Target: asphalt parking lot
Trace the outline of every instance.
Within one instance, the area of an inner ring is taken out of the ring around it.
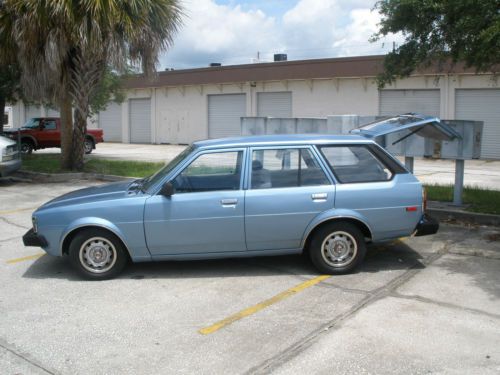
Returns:
[[[500,370],[500,228],[444,224],[436,236],[410,238],[370,247],[364,265],[353,275],[321,277],[302,256],[229,260],[155,263],[130,265],[119,279],[101,282],[82,281],[63,259],[44,256],[40,249],[23,247],[20,237],[31,227],[30,212],[46,201],[65,192],[97,183],[87,181],[47,184],[0,181],[0,374],[175,374],[310,373],[457,373],[498,374]]]

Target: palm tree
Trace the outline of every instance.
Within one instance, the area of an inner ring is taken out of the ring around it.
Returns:
[[[181,23],[182,10],[178,0],[24,0],[2,0],[0,4],[0,39],[5,35],[13,41],[21,70],[21,81],[26,95],[31,98],[59,104],[63,129],[61,136],[63,167],[79,170],[83,169],[83,145],[90,100],[107,68],[123,71],[128,63],[142,68],[143,73],[151,77],[155,72],[159,54],[167,49],[173,42],[173,37]],[[71,109],[73,105],[74,127],[72,122]]]

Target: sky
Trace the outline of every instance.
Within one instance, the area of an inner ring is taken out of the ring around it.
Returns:
[[[397,43],[402,41],[401,36],[392,36],[372,44],[368,39],[377,31],[380,15],[373,8],[376,0],[188,0],[181,0],[185,13],[184,24],[175,37],[173,46],[160,57],[160,69],[172,68],[177,69],[208,66],[212,61],[225,65],[244,64],[259,61],[272,61],[274,53],[286,53],[289,60],[382,54],[392,49],[393,41]]]

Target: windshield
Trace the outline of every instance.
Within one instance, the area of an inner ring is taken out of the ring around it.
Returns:
[[[34,128],[38,128],[40,124],[40,119],[38,118],[31,118],[21,127],[24,128],[28,128],[32,129]]]
[[[154,174],[148,177],[143,181],[142,190],[147,190],[156,184],[160,181],[170,172],[183,160],[184,160],[187,155],[191,153],[195,146],[190,145],[179,154],[172,160]]]

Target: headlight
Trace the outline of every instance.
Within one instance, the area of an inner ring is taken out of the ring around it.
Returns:
[[[38,230],[37,222],[37,218],[33,216],[32,219],[33,229],[36,234]]]

